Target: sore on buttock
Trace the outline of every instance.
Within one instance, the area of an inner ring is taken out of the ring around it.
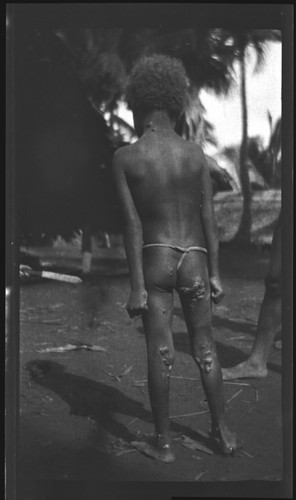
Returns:
[[[193,301],[203,299],[206,295],[206,287],[204,282],[200,282],[195,284],[190,287],[179,287],[178,290],[179,294],[183,297],[189,300]]]

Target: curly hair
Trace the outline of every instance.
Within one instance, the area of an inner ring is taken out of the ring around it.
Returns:
[[[142,57],[135,65],[130,75],[126,92],[126,98],[128,106],[133,112],[137,111],[146,112],[153,110],[164,110],[173,116],[179,116],[184,108],[188,83],[188,79],[182,63],[180,60],[163,55],[155,54],[156,55]]]

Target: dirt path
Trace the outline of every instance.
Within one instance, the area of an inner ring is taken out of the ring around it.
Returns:
[[[209,429],[209,417],[198,371],[190,355],[185,325],[177,296],[175,302],[174,339],[177,356],[171,379],[171,416],[177,459],[172,465],[162,464],[144,456],[129,446],[130,442],[154,431],[147,392],[145,342],[141,321],[128,319],[124,306],[128,289],[128,276],[97,277],[92,284],[72,285],[46,281],[22,286],[20,292],[20,422],[19,475],[21,480],[65,480],[191,482],[244,481],[248,480],[279,481],[282,476],[281,368],[281,352],[274,349],[270,353],[268,377],[263,380],[243,380],[244,385],[225,383],[225,396],[229,422],[244,443],[243,452],[233,458],[225,458],[182,446],[182,435],[208,446],[204,435]],[[229,366],[245,359],[253,341],[259,309],[264,291],[263,280],[267,267],[267,257],[256,258],[237,257],[221,251],[221,266],[226,295],[221,305],[214,307],[213,327],[221,366]],[[104,348],[107,352],[84,350],[61,352],[38,352],[43,349],[70,344],[95,345]]]

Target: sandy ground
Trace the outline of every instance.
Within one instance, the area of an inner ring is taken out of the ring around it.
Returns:
[[[21,497],[17,500],[34,499],[33,489],[39,499],[55,497],[42,496],[38,481],[65,480],[125,482],[183,482],[280,481],[282,476],[281,351],[274,349],[270,352],[268,377],[261,380],[250,379],[224,384],[228,422],[245,446],[237,456],[228,458],[184,446],[184,436],[204,446],[209,447],[206,435],[210,424],[208,409],[197,369],[190,355],[186,329],[178,297],[175,298],[174,324],[174,341],[177,356],[171,379],[171,396],[170,411],[173,436],[175,440],[176,461],[169,465],[156,462],[131,447],[131,441],[139,440],[154,431],[147,389],[145,340],[140,319],[129,320],[125,307],[129,285],[124,269],[112,272],[115,268],[112,262],[105,266],[105,272],[94,272],[87,283],[75,285],[42,280],[22,285],[20,289],[20,426],[18,460]],[[221,305],[215,306],[213,312],[213,327],[220,362],[223,367],[230,366],[246,358],[252,344],[256,329],[256,323],[264,291],[263,281],[267,268],[268,256],[253,254],[249,256],[232,253],[224,249],[221,253],[221,269],[226,295]],[[77,350],[60,352],[40,352],[49,348],[64,346],[68,344],[98,346],[106,351]],[[111,498],[103,494],[103,500]]]

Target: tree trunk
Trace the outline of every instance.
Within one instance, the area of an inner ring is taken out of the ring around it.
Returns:
[[[82,274],[86,274],[90,273],[91,269],[92,259],[92,249],[91,232],[91,228],[89,224],[85,224],[82,233],[81,252],[82,250]]]
[[[270,185],[273,189],[277,186],[278,176],[278,171],[277,173],[278,165],[278,155],[280,150],[281,140],[281,129],[279,123],[280,122],[277,122],[274,129],[270,143],[270,147],[271,167],[271,180]]]
[[[239,228],[234,238],[237,242],[244,243],[250,243],[251,237],[252,216],[251,211],[252,194],[249,176],[247,156],[248,134],[248,120],[246,94],[246,75],[245,54],[245,50],[241,49],[240,67],[241,71],[241,93],[242,115],[242,141],[240,151],[240,177],[243,200],[243,206],[242,215]]]

